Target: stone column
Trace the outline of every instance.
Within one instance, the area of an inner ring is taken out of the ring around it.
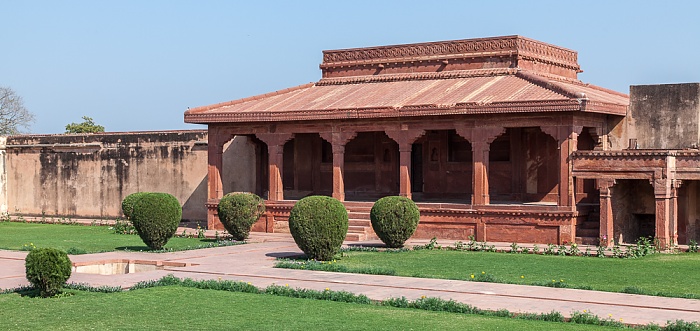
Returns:
[[[218,136],[218,130],[209,130],[208,137],[208,200],[219,199],[223,196],[223,188],[221,175],[223,160],[223,146],[224,144]]]
[[[412,198],[411,189],[411,160],[412,144],[420,137],[425,134],[425,130],[419,129],[415,129],[401,128],[401,130],[388,130],[384,132],[399,145],[400,158],[399,159],[399,178],[400,190],[399,192],[400,196],[406,197],[410,199]]]
[[[344,144],[332,144],[333,164],[333,169],[332,173],[333,177],[333,186],[332,197],[337,199],[340,201],[345,201],[344,171],[344,154],[345,148]]]
[[[472,143],[473,160],[472,177],[473,182],[472,199],[472,205],[488,205],[490,202],[488,176],[489,157],[490,147],[490,143],[485,141],[476,141]]]
[[[675,172],[675,155],[666,155],[666,168],[659,171],[655,171],[652,181],[654,191],[656,206],[655,235],[661,249],[670,248],[675,242],[673,238],[673,233],[677,227],[677,193],[674,193],[675,189],[674,180],[672,177]]]
[[[671,207],[670,200],[668,197],[661,195],[655,195],[656,207],[655,236],[658,241],[660,248],[664,249],[669,247],[671,243],[670,236],[670,211]]]
[[[472,205],[488,205],[490,202],[488,177],[489,159],[490,144],[499,136],[504,133],[506,129],[502,127],[482,127],[478,128],[458,128],[456,133],[471,142],[473,156],[472,179]]]
[[[332,197],[341,201],[345,201],[344,172],[344,159],[345,145],[358,134],[355,132],[323,132],[318,134],[322,137],[321,138],[331,143],[333,156],[333,188]]]
[[[672,183],[670,199],[670,210],[669,217],[670,233],[671,245],[678,245],[678,190],[682,184],[682,180],[673,180]]]
[[[217,127],[209,126],[208,133],[208,190],[206,206],[207,208],[207,229],[218,229],[223,228],[218,218],[217,208],[219,200],[223,197],[222,171],[223,159],[223,147],[234,135],[226,133]]]
[[[611,246],[613,242],[614,233],[612,205],[612,188],[615,183],[615,179],[598,179],[597,182],[598,189],[600,190],[600,228],[599,232],[600,240],[600,245],[605,246]]]
[[[266,143],[268,149],[269,169],[269,189],[268,200],[275,201],[285,200],[284,199],[282,178],[283,162],[283,156],[284,144],[293,137],[293,133],[260,133],[255,134],[257,138]]]

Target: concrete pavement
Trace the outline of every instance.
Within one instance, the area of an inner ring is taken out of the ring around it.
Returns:
[[[517,285],[390,276],[352,274],[272,268],[277,257],[301,254],[289,234],[270,234],[252,233],[250,244],[235,246],[168,253],[116,252],[71,256],[72,262],[108,262],[118,260],[138,260],[164,263],[173,262],[188,263],[188,267],[172,267],[164,266],[162,270],[116,275],[103,275],[74,273],[68,282],[85,283],[94,286],[119,286],[127,288],[140,281],[157,279],[169,274],[182,278],[203,279],[222,279],[249,282],[258,287],[265,287],[271,284],[320,290],[327,288],[337,291],[343,290],[364,295],[376,300],[402,296],[414,301],[423,296],[450,299],[472,305],[479,308],[492,310],[507,309],[512,312],[544,313],[556,310],[569,317],[573,311],[587,311],[604,318],[610,317],[628,324],[643,324],[654,323],[663,325],[670,320],[700,321],[700,300],[658,297],[604,292]],[[0,288],[5,289],[28,284],[24,276],[24,259],[26,252],[0,251]],[[421,244],[428,241],[412,241],[408,245]]]

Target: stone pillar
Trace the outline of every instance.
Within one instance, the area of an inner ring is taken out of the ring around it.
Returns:
[[[656,214],[655,233],[656,238],[658,241],[660,248],[664,249],[669,247],[671,243],[670,236],[670,221],[669,223],[671,206],[670,203],[670,199],[667,197],[655,195]]]
[[[573,211],[575,208],[575,195],[573,181],[573,172],[571,158],[571,154],[577,150],[578,138],[583,128],[583,127],[567,127],[560,127],[559,132],[559,162],[560,166],[559,177],[559,193],[558,206],[570,207]]]
[[[406,197],[410,199],[412,198],[411,189],[411,160],[412,144],[420,137],[425,134],[425,131],[420,129],[414,129],[402,128],[399,130],[388,130],[384,132],[399,145],[400,158],[399,159],[399,178],[400,190],[399,192],[400,196]]]
[[[399,159],[399,180],[400,186],[399,195],[410,199],[412,198],[411,189],[411,179],[410,175],[411,167],[411,158],[412,144],[405,143],[399,145],[400,158]]]
[[[672,207],[671,196],[671,181],[666,178],[654,178],[653,181],[655,200],[655,237],[659,244],[660,248],[667,248],[671,245],[670,232],[670,222],[672,214],[671,211]]]
[[[670,199],[670,210],[669,217],[670,233],[671,245],[678,245],[678,190],[682,184],[682,180],[673,180],[672,183]]]
[[[344,153],[346,144],[357,135],[357,132],[322,132],[318,134],[322,137],[321,138],[332,144],[333,162],[333,188],[332,197],[341,201],[345,201],[344,170]]]
[[[472,191],[472,205],[488,205],[490,202],[488,176],[489,158],[490,144],[499,136],[505,132],[505,128],[501,127],[481,127],[479,128],[457,128],[457,134],[468,140],[471,143],[473,156],[472,179],[473,190]]]
[[[283,163],[283,156],[284,144],[293,137],[293,133],[259,133],[255,136],[266,144],[268,149],[269,169],[269,189],[268,200],[277,201],[284,200],[282,177]]]
[[[655,171],[652,183],[654,188],[654,192],[656,205],[655,235],[661,249],[670,248],[675,242],[674,236],[677,236],[677,194],[673,176],[675,173],[675,155],[666,155],[666,168],[659,171]]]
[[[490,147],[490,143],[485,141],[476,141],[471,143],[473,155],[472,180],[473,180],[472,201],[472,205],[488,205],[490,202],[488,176],[489,157]]]
[[[597,179],[598,188],[600,191],[600,228],[599,232],[600,240],[600,245],[605,246],[611,246],[613,242],[614,233],[612,205],[612,188],[615,183],[615,179]]]
[[[344,152],[345,148],[344,144],[332,144],[333,164],[333,169],[332,173],[333,177],[333,186],[332,197],[341,201],[345,201],[344,171]]]
[[[209,126],[208,133],[208,190],[206,206],[207,208],[207,229],[222,229],[223,227],[219,221],[218,217],[217,208],[219,200],[223,197],[222,171],[223,159],[223,148],[226,142],[232,138],[232,134],[225,133],[217,127]]]
[[[223,196],[223,187],[221,175],[223,160],[223,146],[224,144],[218,136],[218,130],[213,132],[209,129],[208,140],[208,200],[219,199]]]

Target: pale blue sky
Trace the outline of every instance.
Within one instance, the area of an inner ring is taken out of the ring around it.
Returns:
[[[9,86],[24,98],[26,107],[38,118],[31,129],[31,133],[62,133],[67,123],[80,121],[83,115],[91,116],[110,131],[192,129],[201,127],[182,122],[185,108],[217,103],[273,91],[319,80],[322,50],[518,34],[578,51],[583,81],[627,93],[630,85],[700,81],[700,1],[356,1],[111,1],[68,1],[0,0],[0,86]]]

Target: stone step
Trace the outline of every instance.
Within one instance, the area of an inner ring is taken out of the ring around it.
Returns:
[[[598,245],[599,243],[599,238],[595,237],[576,237],[575,240],[576,243],[580,245]]]
[[[363,219],[349,219],[349,225],[352,226],[356,226],[371,227],[371,221]]]
[[[362,233],[351,233],[349,232],[346,234],[345,241],[363,241],[367,240],[367,235]]]
[[[591,237],[598,238],[599,236],[599,229],[593,229],[579,228],[581,229],[576,229],[576,235],[582,237]]]
[[[599,229],[600,225],[600,223],[598,222],[586,221],[579,224],[578,223],[578,228],[581,229]]]
[[[351,233],[367,233],[369,229],[368,227],[364,226],[352,226],[352,225],[348,227],[348,232]]]
[[[351,219],[363,219],[370,220],[370,214],[369,212],[357,211],[348,211],[348,217]]]

